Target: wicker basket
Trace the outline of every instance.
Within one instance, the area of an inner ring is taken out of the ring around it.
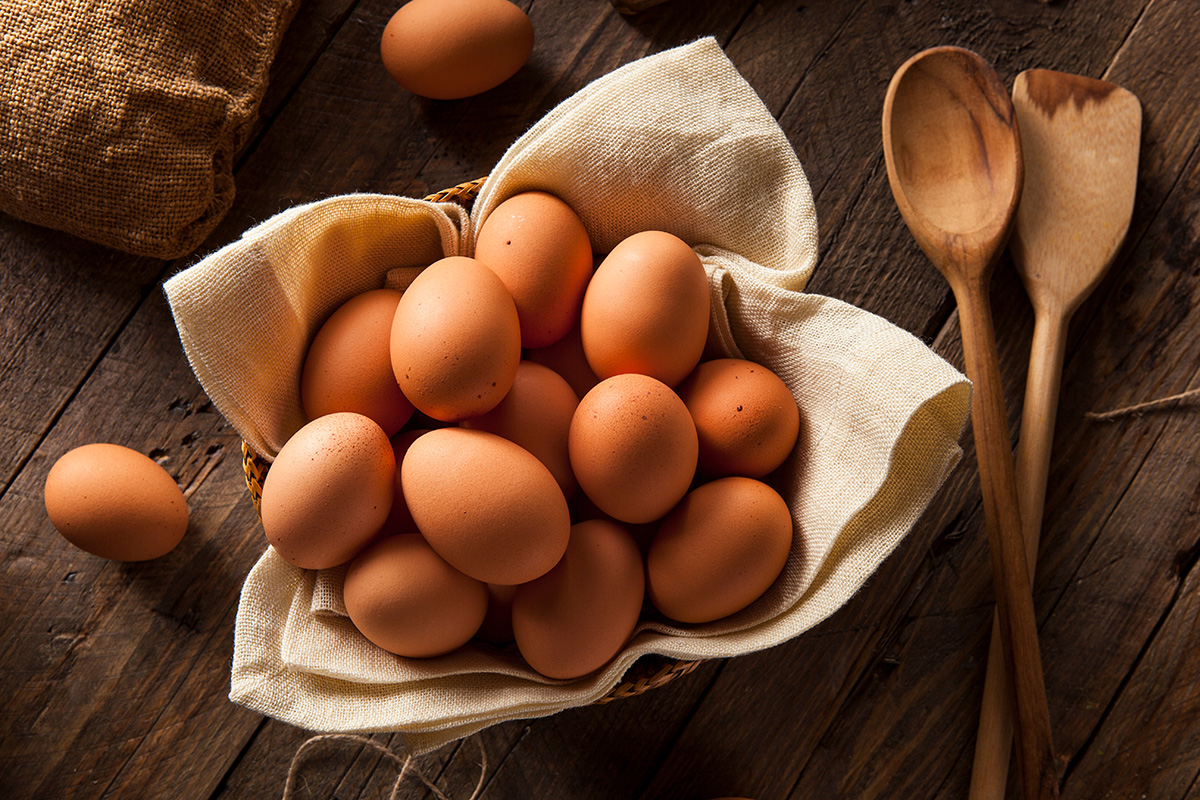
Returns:
[[[638,695],[692,672],[701,662],[669,659],[661,656],[646,656],[636,661],[615,687],[595,704],[603,704],[619,699]],[[256,514],[261,517],[261,501],[262,489],[270,464],[247,443],[242,441],[242,463],[246,482]],[[425,199],[432,202],[452,202],[469,211],[487,177],[482,177],[429,195]]]

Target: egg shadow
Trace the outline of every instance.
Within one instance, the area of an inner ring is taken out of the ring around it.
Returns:
[[[194,514],[182,541],[170,552],[158,558],[139,562],[114,562],[127,590],[136,593],[142,606],[177,628],[180,636],[210,636],[227,619],[232,621],[229,604],[236,606],[245,577],[266,546],[251,503],[248,496],[218,522]]]

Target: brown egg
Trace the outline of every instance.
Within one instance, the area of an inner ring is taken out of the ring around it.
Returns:
[[[726,358],[701,363],[677,390],[695,421],[699,442],[699,467],[702,472],[713,476],[739,475],[755,478],[763,477],[781,465],[796,445],[800,422],[799,411],[794,397],[782,380],[767,368],[746,360]]]
[[[579,398],[563,378],[548,368],[529,361],[522,361],[510,391],[496,407],[484,415],[466,420],[459,424],[464,428],[487,431],[516,443],[537,457],[553,474],[565,496],[569,497],[576,489],[576,481],[570,465],[568,449],[568,437],[571,421]]]
[[[541,364],[555,371],[569,383],[578,397],[582,397],[599,382],[599,378],[595,375],[587,361],[583,350],[579,326],[577,323],[564,337],[551,345],[526,351],[525,358],[530,361]]]
[[[602,511],[618,520],[629,523],[646,523],[664,516],[686,494],[695,473],[698,449],[695,427],[685,405],[671,389],[660,381],[645,375],[631,373],[616,376],[600,382],[581,401],[572,420],[568,441],[571,464],[579,484],[590,500]]]
[[[566,501],[552,473],[533,455],[516,444],[492,433],[460,428],[442,428],[419,437],[410,447],[401,466],[401,485],[410,510],[419,530],[442,557],[462,572],[487,583],[516,584],[538,577],[554,566],[566,548],[571,524]]]
[[[629,372],[647,374],[673,387],[683,380],[697,364],[704,349],[709,327],[710,303],[707,275],[698,257],[687,244],[674,235],[659,231],[644,231],[624,239],[606,257],[590,280],[581,310],[581,337],[585,355],[595,374],[601,379]]]
[[[487,612],[475,638],[491,644],[503,645],[514,641],[512,622],[512,601],[518,586],[512,585],[487,584],[488,602]]]
[[[424,269],[406,290],[397,307],[391,331],[390,345],[392,370],[401,389],[417,409],[435,419],[452,422],[483,414],[495,407],[511,387],[520,359],[520,327],[513,299],[495,273],[474,259],[450,256]]]
[[[495,87],[515,74],[528,59],[534,43],[533,27],[525,12],[507,0],[412,0],[399,8],[385,28],[381,42],[381,55],[385,68],[396,81],[415,94],[434,99],[453,99],[471,96]]]
[[[520,653],[531,667],[545,676],[558,679],[571,679],[585,675],[601,667],[617,654],[632,634],[642,607],[645,586],[642,558],[634,540],[620,525],[604,520],[590,520],[572,526],[569,545],[561,561],[546,575],[517,587],[512,606],[512,622],[515,639]]]
[[[345,577],[343,595],[347,613],[357,629],[369,640],[383,649],[402,656],[418,658],[442,655],[466,643],[479,629],[487,609],[488,597],[484,584],[463,574],[445,562],[418,533],[410,533],[385,538],[364,551],[351,562]]]
[[[140,452],[116,444],[94,443],[72,449],[58,459],[48,474],[44,486],[44,502],[50,521],[67,541],[86,552],[111,560],[132,562],[157,558],[171,551],[182,539],[188,526],[188,509],[182,493],[172,477],[158,464]]]
[[[301,568],[318,569],[332,567],[348,561],[369,543],[388,516],[394,496],[395,461],[390,441],[381,428],[367,417],[350,412],[340,412],[316,418],[295,433],[278,453],[264,481],[261,500],[261,521],[268,541],[285,560]]]
[[[355,296],[335,310],[318,331],[309,348],[301,375],[301,400],[309,419],[340,411],[356,412],[372,419],[390,436],[399,431],[412,415],[413,407],[401,391],[391,368],[390,341],[393,318],[402,293],[392,289],[377,289]]]
[[[396,465],[394,485],[394,495],[391,510],[380,531],[379,536],[388,536],[403,533],[417,532],[417,528],[404,498],[400,480],[401,471],[400,467],[404,457],[412,443],[421,435],[428,431],[424,429],[415,429],[401,432],[391,438],[391,444]]]
[[[762,595],[781,573],[792,545],[793,525],[787,504],[769,485],[753,479],[735,476],[717,479],[693,489],[662,523],[647,555],[647,591],[652,604],[667,617],[685,623],[710,622],[741,610]]]
[[[528,348],[544,347],[562,339],[577,322],[584,294],[593,271],[592,250],[586,229],[575,211],[558,197],[542,191],[528,191],[511,196],[494,209],[485,220],[476,239],[474,257],[495,271],[514,298],[520,320],[522,346]]]

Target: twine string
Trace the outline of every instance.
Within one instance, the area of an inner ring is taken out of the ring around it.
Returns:
[[[311,749],[323,743],[351,743],[371,748],[399,769],[388,799],[395,800],[406,777],[412,775],[428,788],[438,800],[453,800],[445,794],[415,765],[411,754],[402,757],[377,740],[357,734],[334,733],[314,735],[302,744],[293,756],[286,779],[282,800],[293,800],[303,763],[303,756]],[[476,735],[475,739],[480,751],[480,775],[474,791],[466,800],[477,800],[483,791],[487,772],[487,755],[480,738]]]
[[[1140,414],[1146,411],[1162,407],[1180,401],[1200,397],[1200,387],[1177,394],[1103,412],[1086,412],[1084,416],[1089,420],[1108,421],[1128,415]]]

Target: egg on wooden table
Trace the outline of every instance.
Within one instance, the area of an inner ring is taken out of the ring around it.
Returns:
[[[86,552],[111,560],[132,562],[158,558],[173,550],[181,541],[188,527],[188,510],[184,496],[172,477],[158,464],[147,456],[130,448],[110,443],[91,443],[70,450],[57,460],[47,476],[44,487],[45,508],[52,524],[67,541]]]
[[[383,32],[380,51],[383,64],[394,80],[415,94],[432,99],[456,99],[475,95],[493,88],[514,75],[528,60],[534,45],[534,29],[526,13],[508,0],[410,0],[394,13]]]

